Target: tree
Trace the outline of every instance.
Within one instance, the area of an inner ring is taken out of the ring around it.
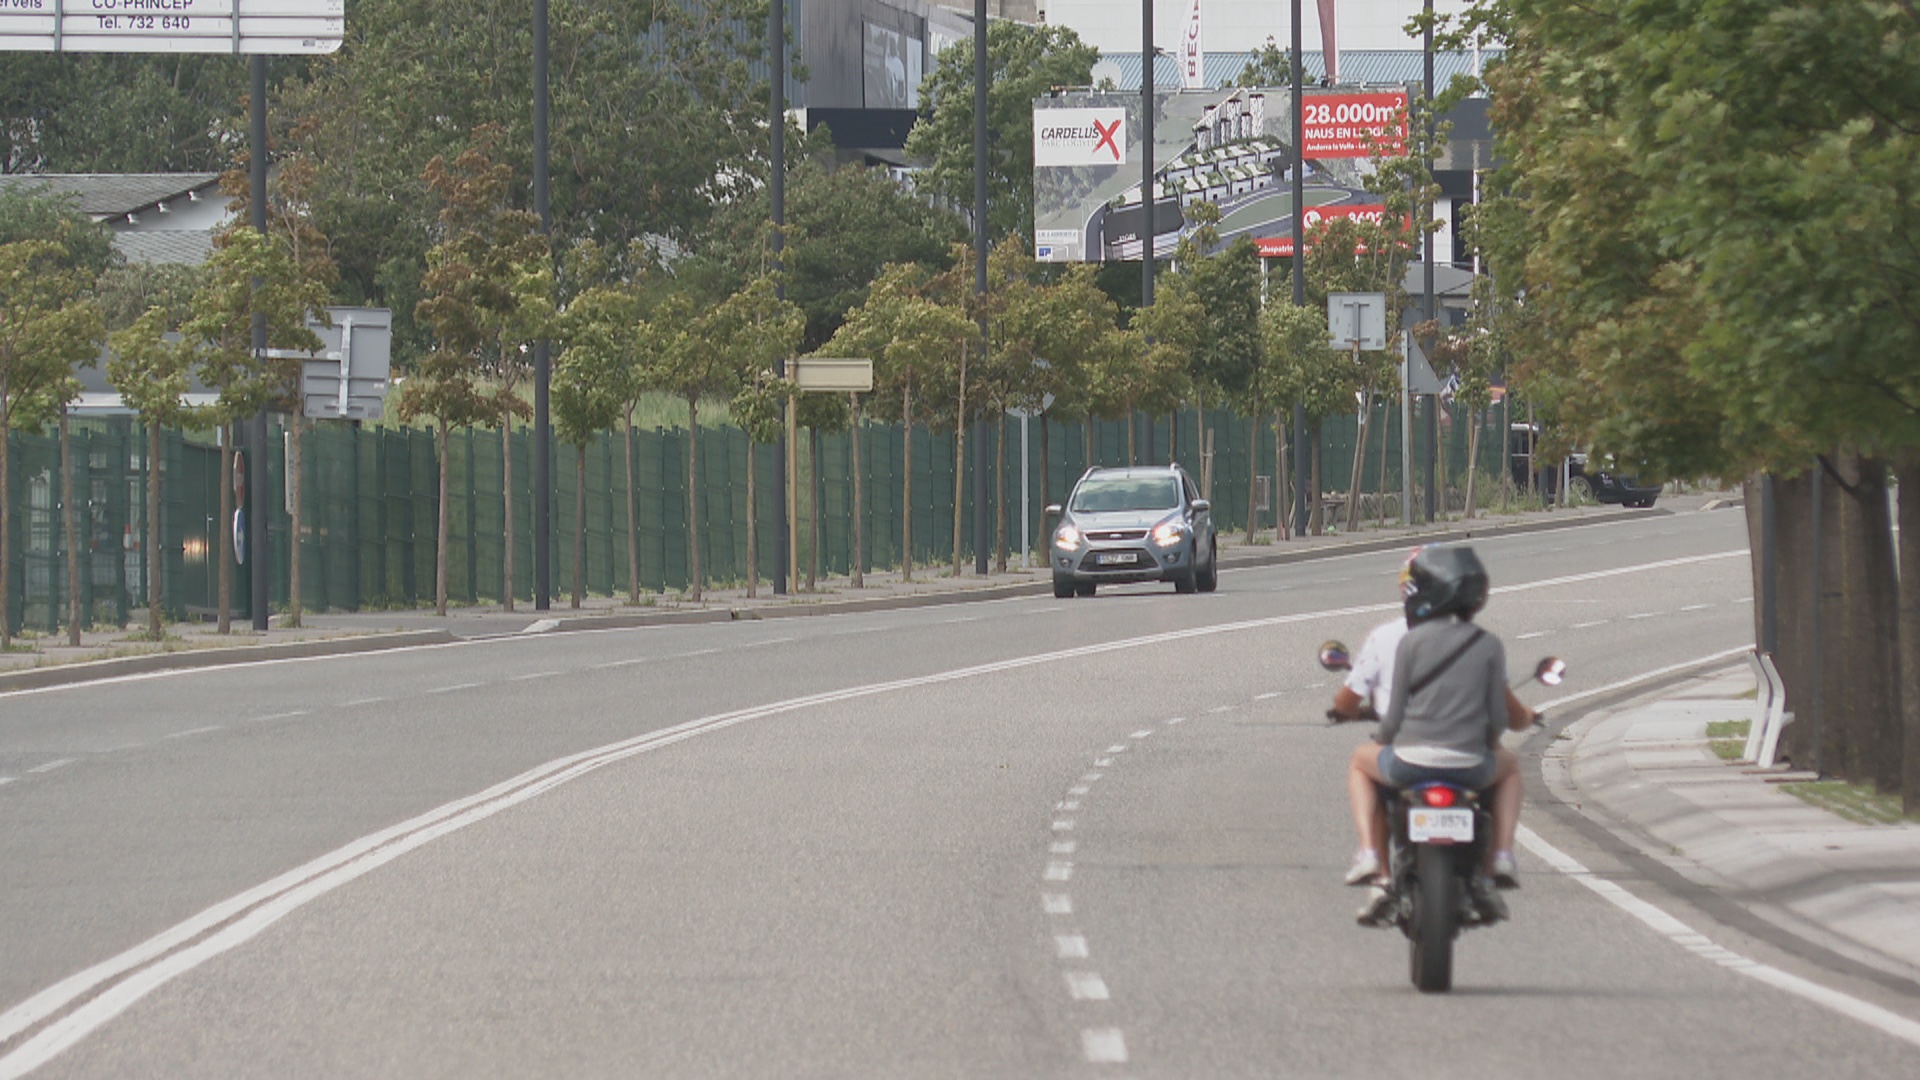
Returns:
[[[229,160],[232,110],[245,91],[248,71],[229,56],[197,55],[40,54],[0,52],[0,173],[151,173],[217,171]]]
[[[784,427],[782,412],[789,391],[772,380],[773,366],[796,353],[805,332],[807,318],[796,305],[778,296],[777,279],[769,274],[753,280],[743,289],[731,295],[701,321],[700,332],[707,348],[718,354],[718,364],[736,389],[733,400],[749,408],[739,420],[753,443],[778,438]],[[757,592],[754,533],[756,521],[754,470],[749,459],[748,517],[750,588]]]
[[[741,371],[721,349],[715,347],[707,338],[708,322],[697,315],[696,299],[684,291],[668,295],[648,321],[643,345],[653,357],[656,384],[685,401],[688,412],[687,470],[688,596],[697,602],[702,596],[704,581],[701,556],[702,488],[699,482],[699,403],[708,397],[730,397],[740,381]]]
[[[199,412],[184,404],[196,351],[193,343],[180,336],[177,330],[189,315],[182,307],[154,306],[127,327],[112,334],[108,378],[139,418],[147,433],[145,550],[147,559],[147,639],[157,641],[164,639],[164,579],[161,538],[161,516],[163,473],[160,464],[163,427],[205,423]]]
[[[1792,759],[1893,787],[1891,768],[1856,773],[1858,763],[1903,762],[1898,782],[1909,811],[1920,809],[1920,600],[1920,561],[1903,533],[1898,588],[1886,581],[1892,533],[1874,499],[1891,461],[1905,487],[1920,487],[1920,372],[1911,361],[1920,338],[1920,281],[1911,271],[1920,236],[1915,117],[1920,111],[1920,25],[1906,8],[1863,0],[1683,1],[1656,9],[1624,4],[1574,11],[1538,0],[1489,0],[1468,29],[1493,31],[1507,42],[1506,60],[1488,72],[1506,167],[1494,185],[1516,208],[1500,218],[1493,251],[1507,283],[1527,290],[1521,369],[1545,388],[1573,436],[1634,465],[1642,476],[1772,474],[1784,520],[1807,514],[1812,487],[1795,479],[1816,468],[1838,489],[1847,513],[1829,516],[1840,563],[1862,574],[1840,599],[1840,643],[1861,693],[1842,698],[1825,729],[1835,745],[1812,746],[1808,730],[1787,732]],[[1803,630],[1816,609],[1783,590],[1781,660],[1791,696],[1836,655],[1812,656]],[[1898,711],[1897,731],[1877,723]]]
[[[421,301],[416,313],[464,362],[464,370],[444,373],[461,381],[460,409],[477,402],[481,411],[463,422],[485,419],[502,433],[504,535],[501,602],[506,611],[514,609],[514,512],[511,428],[515,417],[531,417],[532,407],[521,397],[519,382],[529,369],[526,353],[533,342],[550,336],[553,319],[553,269],[537,216],[510,205],[511,169],[495,157],[505,132],[491,125],[475,130],[470,146],[451,165],[435,156],[422,175],[443,203],[440,222],[443,238],[429,255],[430,268],[422,283],[431,293]]]
[[[587,557],[585,510],[587,490],[586,451],[599,434],[610,429],[619,420],[624,403],[619,394],[617,379],[603,378],[607,357],[585,343],[562,352],[552,376],[552,403],[555,434],[559,440],[575,449],[574,577],[572,585],[571,608],[578,609],[583,605]]]
[[[1011,233],[1031,237],[1033,228],[1032,101],[1056,87],[1089,85],[1097,52],[1068,27],[1057,25],[1025,26],[1005,20],[988,23],[988,68],[989,188],[997,194],[988,209],[989,233],[996,240]],[[944,50],[923,86],[919,118],[907,139],[908,156],[929,163],[917,176],[915,187],[954,206],[971,207],[974,196],[974,50],[972,37]]]
[[[1235,78],[1232,85],[1239,87],[1257,88],[1290,86],[1292,68],[1290,54],[1280,48],[1273,37],[1269,36],[1261,47],[1253,52],[1242,70]]]

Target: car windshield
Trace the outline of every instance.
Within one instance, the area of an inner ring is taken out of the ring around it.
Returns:
[[[1071,509],[1076,512],[1109,512],[1168,509],[1179,505],[1179,484],[1172,476],[1089,478],[1078,486],[1072,498]]]

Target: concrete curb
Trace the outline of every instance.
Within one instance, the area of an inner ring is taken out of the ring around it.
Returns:
[[[67,663],[0,673],[0,692],[35,689],[151,672],[192,669],[261,661],[380,651],[416,646],[449,643],[459,639],[445,630],[428,631],[407,631],[313,638],[304,640],[255,645],[223,646]]]

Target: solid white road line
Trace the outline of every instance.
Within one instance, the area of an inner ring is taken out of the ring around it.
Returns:
[[[1530,852],[1667,939],[1694,954],[1857,1021],[1916,1046],[1920,1046],[1920,1024],[1878,1006],[1725,949],[1651,903],[1637,897],[1614,881],[1597,877],[1583,865],[1522,825],[1517,838]]]
[[[56,759],[28,769],[28,773],[37,774],[47,773],[73,763],[75,759]]]
[[[156,988],[259,935],[274,923],[316,899],[417,848],[618,761],[740,724],[828,704],[1178,641],[1398,609],[1398,603],[1377,603],[1210,625],[1024,656],[931,674],[845,688],[704,717],[551,761],[471,796],[454,801],[353,842],[209,908],[137,945],[41,991],[0,1014],[0,1046],[37,1027],[33,1034],[0,1059],[0,1080],[23,1076],[115,1018]],[[1509,586],[1494,592],[1518,591],[1747,555],[1744,549]],[[180,671],[120,676],[85,685],[180,676]],[[238,667],[326,658],[296,658],[231,665]],[[48,687],[0,695],[50,692],[69,687]],[[1054,830],[1072,829],[1072,821],[1054,821]],[[384,698],[367,698],[349,704],[370,704]]]

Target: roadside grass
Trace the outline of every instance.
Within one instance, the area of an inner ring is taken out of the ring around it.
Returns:
[[[1896,824],[1920,819],[1902,816],[1900,797],[1879,792],[1870,785],[1859,785],[1836,780],[1794,782],[1781,785],[1787,791],[1811,805],[1824,809],[1854,823],[1871,825]]]
[[[1739,760],[1744,752],[1746,740],[1750,730],[1751,720],[1708,722],[1707,729],[1709,747],[1716,756],[1725,761]]]

